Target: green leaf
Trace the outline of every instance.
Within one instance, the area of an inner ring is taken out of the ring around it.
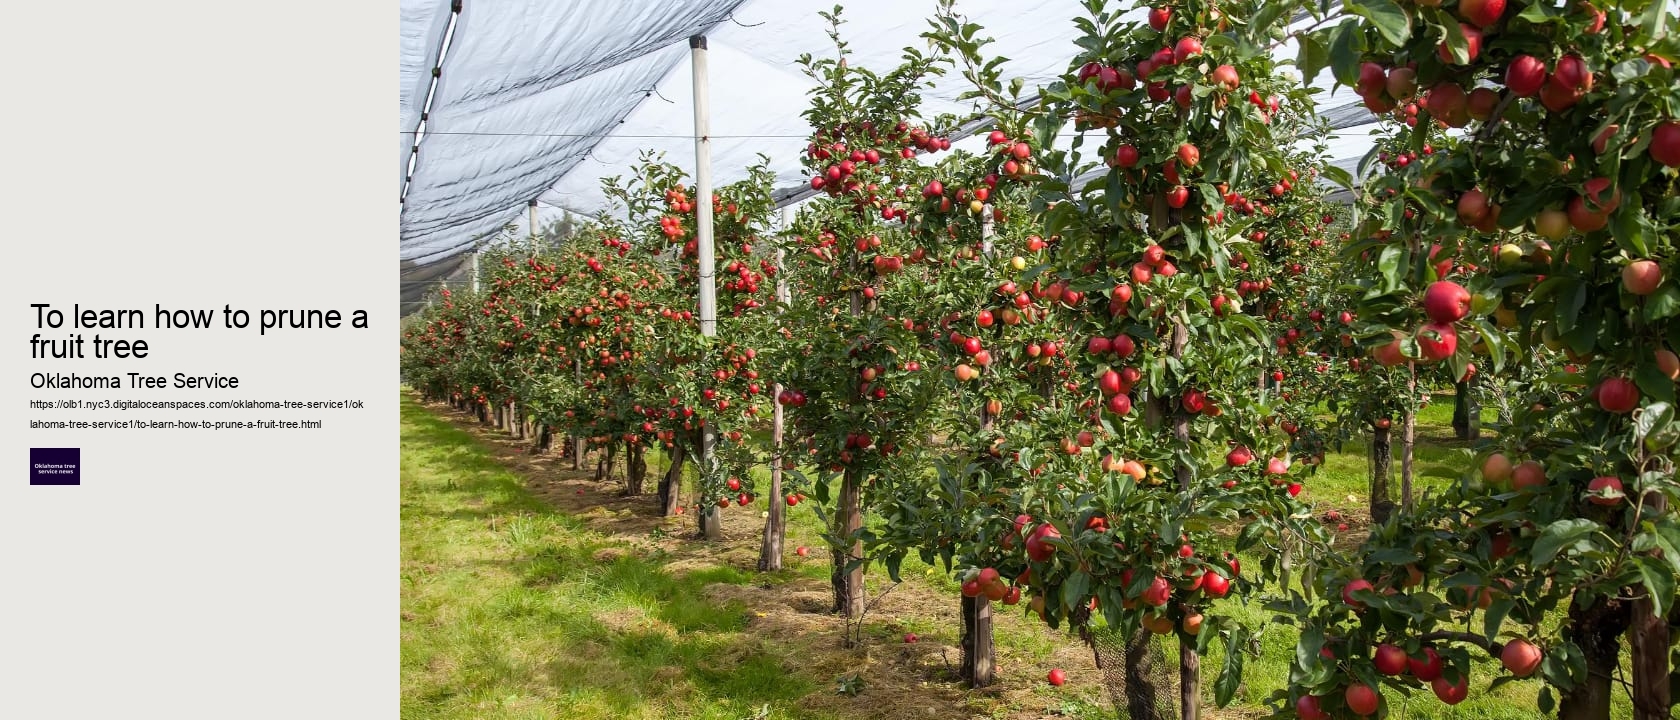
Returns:
[[[1556,318],[1560,332],[1567,333],[1575,328],[1579,319],[1580,313],[1587,300],[1588,290],[1585,284],[1576,279],[1567,290],[1560,289],[1558,301],[1556,305]]]
[[[1658,617],[1664,616],[1667,607],[1666,603],[1672,603],[1676,592],[1674,576],[1664,567],[1654,559],[1646,556],[1640,556],[1636,560],[1642,581],[1647,590],[1653,606],[1653,612]]]
[[[1326,164],[1322,170],[1323,176],[1329,180],[1344,188],[1351,189],[1353,185],[1353,178],[1347,171],[1334,165]]]
[[[903,558],[902,554],[895,553],[886,556],[884,560],[889,576],[895,582],[902,582],[900,575],[900,569]]]
[[[1443,22],[1439,25],[1445,28],[1445,41],[1453,57],[1456,64],[1466,64],[1469,59],[1469,46],[1468,41],[1458,23],[1449,21]],[[1444,13],[1439,13],[1444,17],[1451,19]]]
[[[1633,426],[1635,441],[1643,442],[1654,434],[1659,434],[1671,424],[1674,417],[1674,407],[1671,400],[1651,404],[1642,409]],[[1670,383],[1669,391],[1672,395],[1672,382],[1667,380],[1666,375],[1663,380]]]
[[[1345,2],[1344,7],[1352,13],[1367,18],[1383,37],[1394,46],[1404,45],[1411,37],[1411,26],[1410,19],[1402,9],[1390,0],[1364,0],[1360,2]]]
[[[1485,611],[1484,620],[1484,636],[1488,638],[1496,638],[1505,618],[1515,605],[1515,599],[1507,596],[1502,596],[1493,601]]]
[[[1634,376],[1635,383],[1645,394],[1666,403],[1675,401],[1675,382],[1659,369],[1653,358],[1647,358],[1637,366]]]
[[[1247,630],[1240,625],[1235,625],[1230,632],[1226,644],[1220,673],[1215,682],[1215,698],[1217,707],[1224,708],[1233,700],[1237,690],[1241,685],[1245,651],[1243,645],[1247,639]]]
[[[1314,625],[1304,628],[1296,647],[1296,665],[1300,668],[1311,668],[1321,660],[1320,652],[1324,645],[1325,639],[1322,629]]]
[[[1656,292],[1647,297],[1643,313],[1646,321],[1653,323],[1657,321],[1680,315],[1680,288],[1672,284],[1666,284]]]
[[[1356,86],[1358,78],[1358,69],[1362,52],[1359,42],[1362,38],[1357,20],[1350,19],[1330,30],[1331,37],[1329,54],[1332,70],[1338,82],[1349,87]]]
[[[1579,518],[1556,521],[1547,526],[1535,543],[1532,552],[1532,564],[1537,566],[1549,564],[1565,547],[1578,545],[1598,529],[1598,524],[1593,520]]]
[[[1390,288],[1398,287],[1401,283],[1400,272],[1402,249],[1397,245],[1390,245],[1385,247],[1379,256],[1377,266],[1385,282],[1385,287]]]
[[[1330,60],[1328,51],[1319,35],[1315,34],[1306,34],[1298,37],[1299,45],[1296,63],[1306,81],[1312,80],[1328,65]],[[1265,7],[1271,7],[1274,3],[1268,3]]]
[[[1061,590],[1062,605],[1073,609],[1081,602],[1089,591],[1091,578],[1088,574],[1082,571],[1073,571],[1062,585]]]

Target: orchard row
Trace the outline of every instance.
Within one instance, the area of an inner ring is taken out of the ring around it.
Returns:
[[[1629,639],[1636,718],[1667,717],[1680,536],[1673,469],[1680,290],[1673,281],[1680,132],[1671,11],[1651,2],[1555,5],[1499,0],[1347,4],[1347,13],[1292,32],[1289,3],[1187,1],[1150,6],[1142,23],[1092,0],[1065,75],[1029,103],[986,52],[987,38],[947,2],[929,25],[930,52],[907,50],[901,66],[871,71],[850,64],[837,13],[829,16],[836,51],[800,59],[814,81],[804,162],[818,196],[786,219],[777,215],[764,167],[702,199],[677,169],[649,156],[631,180],[606,183],[620,207],[563,247],[492,250],[482,293],[444,294],[404,332],[404,376],[423,391],[488,408],[514,408],[544,435],[577,437],[626,463],[630,491],[640,493],[649,446],[674,459],[659,488],[667,514],[695,513],[702,535],[716,536],[718,512],[771,495],[762,568],[780,567],[782,514],[809,501],[828,523],[837,613],[862,616],[866,564],[896,569],[911,554],[949,567],[963,580],[964,675],[977,686],[991,682],[989,605],[1020,605],[1053,626],[1105,628],[1137,643],[1177,638],[1181,684],[1201,688],[1200,658],[1216,642],[1224,648],[1212,700],[1232,701],[1253,630],[1221,610],[1227,597],[1261,603],[1301,631],[1289,682],[1268,700],[1280,718],[1376,717],[1416,690],[1456,705],[1477,680],[1541,682],[1540,710],[1570,719],[1608,717],[1621,637]],[[1410,448],[1417,405],[1443,383],[1496,400],[1501,422],[1463,478],[1415,503]],[[1333,528],[1312,511],[1313,474],[1328,445],[1366,434],[1373,454],[1371,535],[1351,556],[1327,549]],[[1352,176],[1326,163],[1314,95],[1273,53],[1284,38],[1299,46],[1298,72],[1329,71],[1383,117],[1378,147]],[[982,151],[951,150],[958,118],[920,116],[920,92],[955,72],[992,125]],[[718,303],[715,337],[703,334],[696,310],[699,203],[711,203]],[[1402,490],[1387,489],[1394,423],[1401,432]],[[681,496],[681,465],[694,461],[702,478],[693,502]],[[1475,656],[1500,660],[1500,678],[1471,678]],[[1334,185],[1357,186],[1351,208],[1324,200]],[[1186,693],[1180,712],[1196,718],[1201,697]]]

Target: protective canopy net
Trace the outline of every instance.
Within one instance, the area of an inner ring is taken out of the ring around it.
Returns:
[[[576,0],[569,2],[474,0],[402,0],[399,87],[400,256],[407,276],[418,268],[457,257],[509,223],[523,222],[528,201],[535,199],[544,215],[566,211],[591,216],[609,207],[600,179],[628,175],[643,152],[653,151],[692,173],[695,150],[690,36],[706,36],[713,178],[716,186],[738,180],[764,155],[786,205],[808,196],[799,161],[810,128],[801,114],[814,83],[795,63],[802,53],[833,54],[820,13],[834,3],[761,0]],[[1066,70],[1078,32],[1073,20],[1086,14],[1079,0],[959,0],[956,8],[997,41],[990,49],[1010,59],[1002,67],[1005,77],[1021,77],[1029,91],[1048,84]],[[906,46],[922,48],[936,0],[848,0],[842,32],[857,63],[880,69],[896,65]],[[1319,96],[1319,111],[1339,132],[1328,144],[1335,163],[1351,171],[1372,144],[1365,125],[1375,121],[1350,91]],[[968,88],[961,78],[951,74],[924,96],[923,116],[973,114],[972,103],[956,99]],[[1275,49],[1279,59],[1296,56],[1291,40]],[[1310,83],[1328,89],[1332,80],[1325,72]],[[957,142],[978,149],[983,136]]]

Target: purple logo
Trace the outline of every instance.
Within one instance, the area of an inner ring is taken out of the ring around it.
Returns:
[[[30,448],[30,485],[80,485],[80,448]]]

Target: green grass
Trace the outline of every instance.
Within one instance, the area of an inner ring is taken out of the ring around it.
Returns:
[[[755,578],[729,567],[673,576],[657,561],[626,552],[608,553],[616,546],[535,498],[468,435],[405,399],[402,408],[402,717],[407,718],[681,718],[731,720],[743,718],[824,718],[801,710],[793,701],[815,690],[810,681],[786,670],[793,662],[786,649],[741,632],[748,613],[741,606],[705,601],[701,589],[711,583],[743,583]]]
[[[801,507],[788,515],[788,569],[766,576],[725,566],[672,574],[665,556],[627,551],[626,545],[552,509],[472,436],[404,398],[402,439],[402,713],[405,718],[821,718],[852,716],[850,709],[883,711],[875,695],[881,675],[918,672],[908,662],[879,663],[855,708],[833,703],[833,678],[802,666],[846,667],[853,660],[839,650],[790,637],[752,633],[749,607],[705,600],[707,584],[826,586],[829,564],[821,560],[792,561],[792,548],[804,545],[825,553],[817,516]],[[1056,690],[1042,683],[1044,667],[1089,668],[1090,655],[1072,639],[1026,619],[1019,609],[1001,608],[995,639],[1005,666],[1003,693],[965,696],[950,683],[921,684],[943,690],[948,716],[1039,717],[1045,714],[1089,718],[1113,716],[1099,704],[1094,674]],[[1213,711],[1211,683],[1222,660],[1218,648],[1203,663],[1210,718],[1255,717],[1272,690],[1285,686],[1296,633],[1261,609],[1232,600],[1217,609],[1262,630],[1260,655],[1246,662],[1245,685],[1230,711]],[[1488,682],[1500,673],[1495,662],[1475,666],[1470,699],[1449,709],[1426,690],[1407,701],[1387,691],[1392,720],[1528,720],[1537,717],[1534,682],[1510,683],[1489,693]],[[959,628],[929,611],[955,605],[957,583],[943,570],[909,558],[902,569],[906,592],[922,597],[913,614],[873,615],[865,631],[876,653],[890,653],[902,631],[954,645]],[[1451,440],[1449,401],[1426,407],[1419,417],[1418,489],[1441,486],[1459,475],[1466,443]],[[1348,443],[1307,484],[1320,510],[1362,508],[1366,502],[1365,445]],[[869,587],[877,592],[888,584],[883,570],[871,569]],[[773,498],[762,498],[751,507],[729,510],[757,516]],[[768,488],[768,470],[758,469],[756,487]],[[649,456],[650,480],[665,461]],[[890,703],[878,717],[897,717]]]

